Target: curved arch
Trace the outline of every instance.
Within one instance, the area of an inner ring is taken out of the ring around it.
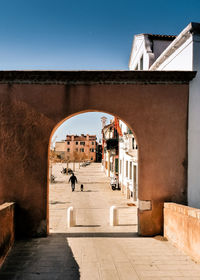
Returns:
[[[134,130],[128,122],[119,116],[119,115],[108,112],[104,110],[97,110],[88,109],[74,113],[71,115],[63,119],[56,124],[52,130],[50,136],[50,140],[52,139],[53,135],[58,128],[59,127],[66,121],[78,115],[80,115],[86,113],[90,113],[94,112],[105,113],[113,116],[114,118],[115,116],[122,121],[130,128],[133,133],[134,137],[135,138],[137,143],[138,143],[138,139],[136,134]],[[50,141],[49,143],[49,149],[50,147]]]
[[[87,109],[79,112],[77,112],[63,119],[59,122],[56,125],[52,130],[49,140],[48,151],[47,170],[47,230],[49,234],[49,184],[50,184],[49,180],[50,174],[49,175],[50,165],[49,167],[50,159],[50,153],[51,141],[56,131],[63,123],[72,118],[85,113],[96,113],[96,112],[108,114],[114,117],[116,117],[127,125],[127,126],[132,132],[137,143],[138,147],[138,157],[139,159],[139,145],[134,131],[131,127],[126,121],[122,119],[116,113],[115,115],[110,113],[111,112],[107,112],[99,110],[98,111],[96,110]],[[138,190],[139,188],[139,177],[138,179]],[[139,160],[138,159],[138,166],[139,165]],[[139,170],[139,166],[138,167],[138,171]]]
[[[45,82],[40,79],[36,81],[20,83],[14,81],[10,83],[14,86],[9,87],[5,84],[1,84],[2,119],[3,124],[1,131],[3,136],[1,146],[5,147],[1,154],[1,184],[0,201],[17,201],[20,211],[17,230],[19,236],[44,236],[46,232],[47,211],[46,207],[47,189],[47,162],[50,138],[57,127],[66,119],[82,112],[99,111],[119,116],[134,132],[139,146],[139,200],[141,200],[141,207],[139,211],[139,222],[140,234],[146,236],[161,234],[163,227],[163,202],[170,201],[181,203],[186,203],[187,199],[187,153],[187,131],[189,86],[185,79],[172,79],[165,73],[165,79],[161,79],[160,75],[152,80],[152,75],[139,78],[135,79],[133,73],[129,74],[120,71],[115,73],[115,79],[112,74],[109,79],[105,79],[106,71],[99,76],[98,72],[88,73],[77,73],[83,78],[77,80],[77,75],[72,73],[63,75],[68,79],[63,83],[59,83],[55,74],[46,73],[50,80]],[[8,170],[13,170],[12,176],[7,176]],[[147,200],[150,207],[142,207],[142,205],[146,205]],[[42,76],[41,72],[38,77]]]

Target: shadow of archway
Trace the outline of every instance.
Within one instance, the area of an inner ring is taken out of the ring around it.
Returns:
[[[7,279],[11,280],[18,279],[24,279],[22,280],[35,279],[39,280],[42,279],[55,280],[71,279],[76,280],[80,279],[79,265],[76,261],[72,251],[68,243],[67,238],[65,234],[52,234],[45,238],[41,238],[21,240],[16,241],[14,246],[8,256],[0,271],[0,280]]]

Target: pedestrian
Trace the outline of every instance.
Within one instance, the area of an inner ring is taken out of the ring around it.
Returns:
[[[69,179],[69,183],[71,180],[71,183],[72,193],[75,189],[75,183],[77,183],[77,179],[75,175],[74,174],[73,172],[70,178]]]
[[[84,187],[82,183],[80,187],[81,189],[82,192]]]

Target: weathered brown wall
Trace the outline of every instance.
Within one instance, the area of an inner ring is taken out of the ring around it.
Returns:
[[[200,262],[200,210],[186,206],[181,205],[173,203],[164,203],[164,234],[167,239],[187,254],[191,256],[195,261]]]
[[[9,250],[12,246],[14,242],[15,233],[14,228],[14,203],[5,203],[1,205],[0,206],[0,267]]]
[[[162,210],[164,200],[182,203],[186,202],[187,130],[188,84],[163,84],[106,84],[70,85],[4,84],[0,84],[0,115],[1,121],[0,126],[0,147],[1,151],[0,164],[0,203],[7,201],[15,201],[17,205],[17,232],[20,236],[25,235],[46,235],[48,222],[48,209],[47,166],[48,146],[52,130],[61,121],[66,118],[85,111],[101,111],[110,113],[119,117],[129,125],[135,133],[139,147],[139,200],[150,200],[152,204],[152,211],[139,211],[139,231],[141,235],[154,235],[162,232],[163,219]]]

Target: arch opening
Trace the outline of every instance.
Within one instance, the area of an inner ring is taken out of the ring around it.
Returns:
[[[64,119],[56,125],[51,134],[49,145],[48,172],[48,212],[49,232],[83,232],[94,229],[94,231],[111,231],[109,227],[109,213],[108,208],[114,204],[119,207],[119,211],[118,216],[119,220],[118,231],[137,232],[137,209],[138,187],[138,143],[134,133],[127,123],[116,116],[104,112],[90,111],[83,111]],[[71,229],[67,228],[67,222],[66,211],[72,205],[76,210],[76,226]],[[73,172],[78,181],[74,191],[71,190],[69,180]],[[83,185],[83,191],[81,191],[81,185]],[[87,200],[87,208],[85,204]]]

